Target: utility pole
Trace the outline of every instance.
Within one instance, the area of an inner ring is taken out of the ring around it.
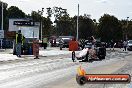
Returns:
[[[128,37],[127,35],[128,27],[128,21],[129,17],[127,17],[127,21],[126,32],[125,38],[127,41]]]
[[[41,19],[41,40],[42,42],[42,38],[43,34],[42,35],[43,23]]]
[[[78,27],[79,23],[78,25],[79,21],[78,22],[79,18],[79,3],[78,6],[78,10],[77,21],[77,31],[76,40],[78,41],[79,36],[78,31],[78,29],[79,25]]]
[[[1,26],[1,30],[3,30],[3,2],[1,2],[2,4],[2,19]]]
[[[38,12],[41,16],[41,17],[40,21],[41,19],[40,23],[41,27],[40,25],[41,33],[41,42],[42,40],[42,35],[43,37],[42,30],[43,28],[42,17],[44,10],[44,9],[43,7],[41,11],[38,10]]]
[[[1,36],[3,32],[3,2],[1,0],[1,8],[2,6],[1,11],[1,16],[2,14],[1,19],[2,19],[1,22],[1,33],[2,31]],[[3,41],[2,37],[2,35],[0,41],[1,39],[1,50],[2,48],[2,39]],[[3,35],[4,35],[4,34],[3,33]]]

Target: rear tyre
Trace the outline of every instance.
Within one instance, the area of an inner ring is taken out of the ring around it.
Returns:
[[[89,62],[89,53],[87,52],[85,59],[86,62]]]
[[[75,51],[73,51],[72,54],[72,59],[74,63],[75,60]]]

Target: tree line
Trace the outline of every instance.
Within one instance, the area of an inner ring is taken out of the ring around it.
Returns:
[[[75,16],[71,17],[68,13],[67,10],[60,7],[47,8],[46,11],[47,16],[45,17],[37,11],[32,11],[31,14],[25,14],[22,10],[15,6],[12,6],[8,8],[6,7],[4,7],[4,30],[8,30],[9,20],[9,18],[30,18],[34,21],[38,22],[42,22],[43,26],[42,27],[43,33],[43,37],[58,36],[64,35],[67,36],[75,36],[76,38],[77,16]],[[88,39],[88,37],[92,36],[96,36],[94,37],[100,39],[103,41],[104,41],[108,42],[112,40],[114,41],[125,40],[127,34],[127,38],[130,39],[132,38],[132,21],[127,21],[126,19],[122,20],[118,20],[115,16],[107,14],[104,14],[104,15],[100,17],[98,21],[95,19],[91,19],[89,15],[88,14],[84,14],[79,16],[79,39]],[[51,21],[51,17],[54,17],[54,22]],[[0,22],[0,27],[1,25],[1,21]],[[0,19],[1,20],[1,17]]]

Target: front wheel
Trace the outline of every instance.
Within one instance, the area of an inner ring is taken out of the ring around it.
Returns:
[[[87,52],[85,59],[86,62],[90,62],[89,61],[90,56],[89,58],[89,52]]]
[[[72,59],[74,63],[75,60],[75,51],[73,51],[72,54]]]

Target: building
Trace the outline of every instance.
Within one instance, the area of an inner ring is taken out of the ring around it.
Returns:
[[[35,39],[33,38],[38,39],[39,39],[39,31],[40,23],[38,22],[34,22],[30,19],[9,19],[9,27],[8,32],[18,32],[18,30],[22,30],[21,31],[25,38],[30,39]]]

